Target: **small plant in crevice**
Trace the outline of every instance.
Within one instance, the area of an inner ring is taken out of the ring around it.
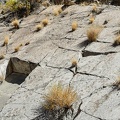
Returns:
[[[120,76],[112,85],[114,88],[115,89],[120,90]]]
[[[120,45],[120,33],[115,39],[115,40],[113,44],[115,46],[116,46]]]
[[[59,14],[62,13],[62,8],[58,8],[58,12]]]
[[[48,19],[46,18],[47,19],[43,19],[42,22],[43,26],[49,25],[48,24]]]
[[[19,51],[21,46],[23,46],[23,44],[20,44],[20,45],[14,48],[14,53],[18,52]]]
[[[44,1],[43,3],[42,1],[42,5],[47,8],[48,6],[49,8],[50,4],[48,1]]]
[[[5,58],[4,54],[1,54],[0,56],[0,60],[4,59]]]
[[[94,6],[92,8],[92,12],[95,13],[97,12],[97,5],[95,3]]]
[[[13,28],[19,29],[19,21],[15,18],[12,22],[12,25],[15,27]]]
[[[6,46],[6,52],[7,54],[8,47],[9,37],[7,36],[5,36],[3,45],[1,46]]]
[[[42,24],[38,24],[37,26],[36,24],[36,31],[40,31],[43,27],[43,25]]]
[[[87,33],[87,37],[89,42],[93,42],[97,41],[97,39],[99,35],[102,30],[102,27],[98,26],[90,26],[92,27],[88,28]]]
[[[53,14],[54,16],[58,16],[59,14],[58,10],[56,9],[54,9]]]
[[[75,31],[77,29],[78,25],[79,24],[75,21],[73,21],[72,24],[72,31]]]
[[[73,59],[72,59],[71,63],[72,63],[70,67],[68,69],[72,71],[72,70],[70,69],[75,68],[74,72],[73,70],[74,76],[77,72],[77,68],[78,64],[77,66],[78,62],[75,58]]]
[[[92,24],[94,22],[95,18],[96,17],[92,16],[89,18],[89,24]]]
[[[77,94],[72,88],[68,87],[64,88],[66,87],[64,87],[60,84],[57,85],[53,85],[51,89],[50,89],[48,94],[44,96],[45,102],[44,106],[45,108],[50,110],[54,110],[60,108],[58,109],[64,108],[68,108],[68,110],[77,99]]]

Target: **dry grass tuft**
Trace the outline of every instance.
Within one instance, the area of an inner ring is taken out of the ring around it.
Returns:
[[[72,23],[72,31],[75,31],[77,29],[78,25],[79,24],[75,21],[73,22]]]
[[[92,8],[92,12],[97,12],[97,5],[95,3],[94,6]]]
[[[118,89],[120,89],[120,77],[118,77],[118,78],[113,84],[113,86],[117,88]]]
[[[87,33],[88,41],[92,42],[97,41],[97,39],[101,31],[102,31],[102,27],[98,26],[91,26],[87,31]]]
[[[40,31],[43,27],[43,25],[42,24],[38,24],[37,26],[36,24],[36,31]]]
[[[60,85],[54,85],[49,92],[48,95],[47,95],[44,97],[46,102],[44,106],[47,110],[48,109],[53,110],[59,107],[60,108],[70,108],[73,103],[77,100],[77,94],[73,89],[68,87],[66,88],[65,88]]]
[[[16,19],[12,21],[12,25],[17,29],[19,29],[19,21]]]
[[[0,60],[4,59],[6,57],[3,55],[4,54],[0,55]]]
[[[5,36],[3,46],[7,46],[9,41],[9,37],[7,36]]]
[[[43,19],[42,22],[43,26],[49,25],[48,24],[48,19],[46,18],[47,19]]]
[[[14,52],[18,52],[20,49],[20,45],[14,48]]]
[[[42,5],[47,8],[48,6],[49,8],[50,4],[48,1],[44,1],[43,3],[42,1]]]
[[[116,38],[114,42],[114,45],[120,45],[120,33]]]
[[[78,63],[76,59],[72,59],[72,66],[75,66],[73,67],[77,66],[77,62]]]
[[[89,18],[89,24],[92,24],[94,22],[95,18],[96,17],[92,16]]]
[[[56,8],[53,12],[54,17],[55,16],[58,16],[59,14],[58,10]]]
[[[59,14],[62,13],[62,9],[60,8],[58,8],[58,12]]]

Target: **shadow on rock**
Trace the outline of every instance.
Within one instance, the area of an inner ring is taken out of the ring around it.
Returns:
[[[45,107],[40,107],[42,108],[39,108],[35,110],[35,114],[39,115],[35,118],[31,120],[63,120],[64,116],[66,116],[68,111],[68,108],[64,108],[53,110],[45,109]]]
[[[90,44],[91,44],[91,42],[87,40],[84,41],[78,44],[78,47],[85,47]]]

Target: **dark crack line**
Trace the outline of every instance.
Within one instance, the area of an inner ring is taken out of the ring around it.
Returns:
[[[82,112],[92,117],[96,118],[100,120],[108,120],[106,119],[105,119],[92,115],[89,113],[88,113],[85,111],[81,109]]]
[[[85,57],[92,56],[103,55],[107,55],[112,54],[120,52],[118,51],[119,52],[115,51],[117,52],[113,51],[106,52],[100,53],[102,52],[96,52],[88,51],[84,49],[82,52],[82,56]]]
[[[55,43],[52,43],[58,47],[58,48],[70,51],[79,52],[81,52],[79,50],[75,50],[67,48],[62,47],[58,45]]]
[[[110,80],[108,77],[100,76],[94,74],[83,72],[76,72],[79,74],[88,75],[97,77],[101,78],[105,78]]]
[[[83,102],[82,101],[79,105],[77,112],[73,119],[74,120],[75,120],[75,119],[81,112],[81,108],[80,108]]]

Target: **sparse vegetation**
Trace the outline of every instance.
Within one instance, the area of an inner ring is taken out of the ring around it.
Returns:
[[[62,9],[60,8],[58,8],[58,12],[59,14],[62,13]]]
[[[113,86],[119,90],[120,90],[120,76],[113,84]]]
[[[91,16],[89,20],[89,24],[92,24],[93,23],[95,19],[94,16]]]
[[[59,107],[60,108],[70,108],[73,103],[77,100],[77,94],[72,88],[68,87],[64,88],[66,87],[62,87],[59,83],[59,85],[54,85],[49,92],[48,95],[47,94],[44,98],[45,100],[45,104],[44,106],[46,109],[50,109],[51,110],[55,109]]]
[[[72,31],[75,31],[77,29],[78,25],[79,24],[75,21],[73,22],[72,23]]]
[[[14,52],[18,52],[20,49],[20,45],[14,48]]]
[[[7,46],[9,41],[9,37],[7,36],[5,36],[3,46]]]
[[[97,12],[97,5],[95,4],[92,9],[92,12]]]
[[[4,54],[0,55],[0,60],[4,59],[6,57],[3,55]]]
[[[58,16],[59,14],[58,10],[56,9],[54,9],[53,14],[54,16]]]
[[[36,24],[36,31],[38,31],[42,29],[43,27],[43,25],[42,24],[38,24],[37,26]]]
[[[102,27],[98,26],[91,26],[87,31],[87,35],[88,41],[92,42],[97,41],[97,39],[102,29]]]
[[[72,59],[72,66],[75,66],[73,67],[77,66],[77,60],[76,59]]]
[[[13,28],[19,29],[19,21],[16,19],[15,18],[12,22],[12,25],[15,27]]]
[[[114,45],[120,45],[120,33],[116,38],[114,42]]]
[[[48,24],[48,19],[46,18],[47,19],[43,19],[42,22],[43,26],[49,25]]]

